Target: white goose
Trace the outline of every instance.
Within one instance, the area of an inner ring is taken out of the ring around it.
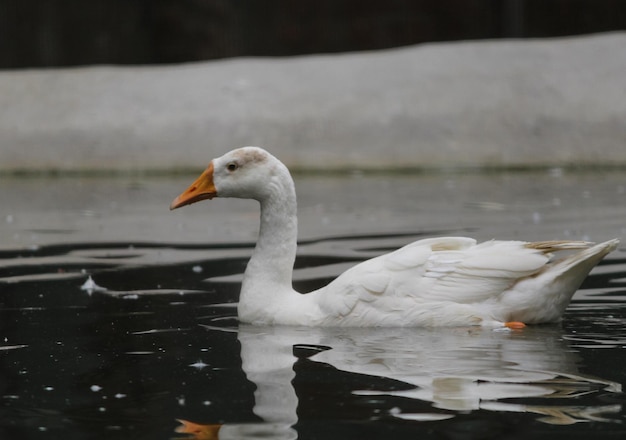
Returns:
[[[241,322],[263,325],[350,326],[449,326],[468,325],[522,327],[526,324],[555,322],[560,319],[571,298],[591,269],[605,256],[618,246],[619,240],[615,239],[590,247],[590,243],[577,241],[546,241],[542,242],[490,241],[478,244],[474,239],[461,237],[445,237],[420,240],[387,254],[363,262],[348,270],[326,286],[309,294],[301,294],[292,289],[292,274],[297,244],[297,203],[293,180],[285,165],[265,150],[257,147],[243,147],[213,160],[199,178],[171,203],[170,210],[213,197],[229,197],[254,199],[260,202],[260,229],[257,243],[244,275],[238,307],[238,317]],[[580,251],[557,261],[552,260],[552,252],[575,249]]]

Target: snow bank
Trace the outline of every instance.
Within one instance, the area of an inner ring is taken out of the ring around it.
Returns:
[[[246,145],[263,145],[293,166],[305,168],[507,166],[626,163],[626,32],[566,39],[430,44],[376,52],[285,58],[249,58],[157,67],[98,67],[0,72],[0,170],[80,170],[93,169],[131,171],[198,168],[230,148]]]

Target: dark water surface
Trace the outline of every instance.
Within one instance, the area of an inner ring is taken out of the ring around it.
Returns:
[[[167,204],[192,179],[0,179],[0,341],[0,439],[409,439],[626,438],[626,398],[621,389],[626,380],[626,256],[623,245],[589,276],[559,325],[529,327],[521,331],[499,331],[470,328],[416,329],[324,329],[238,326],[235,318],[240,278],[256,235],[256,204],[222,199],[168,213]],[[479,238],[603,240],[621,236],[626,229],[626,179],[618,173],[569,174],[556,169],[545,173],[474,176],[364,177],[300,177],[298,181],[301,239],[294,284],[304,292],[326,282],[351,264],[422,237],[434,235],[471,235]]]

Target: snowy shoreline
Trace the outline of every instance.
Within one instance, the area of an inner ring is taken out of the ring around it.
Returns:
[[[283,58],[244,58],[178,65],[127,67],[100,66],[66,69],[0,71],[0,172],[114,170],[125,172],[198,168],[213,157],[239,145],[264,145],[290,166],[302,169],[494,167],[626,165],[626,32],[560,39],[465,42],[421,45],[382,51]]]

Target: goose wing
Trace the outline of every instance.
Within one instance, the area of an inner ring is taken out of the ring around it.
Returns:
[[[546,250],[521,241],[491,241],[478,244],[473,239],[460,237],[445,237],[417,241],[395,251],[364,262],[345,272],[320,292],[320,307],[325,313],[339,317],[350,315],[351,319],[374,319],[373,315],[384,316],[422,306],[436,307],[440,305],[480,303],[495,297],[515,284],[519,279],[533,275],[542,269],[551,258]]]

